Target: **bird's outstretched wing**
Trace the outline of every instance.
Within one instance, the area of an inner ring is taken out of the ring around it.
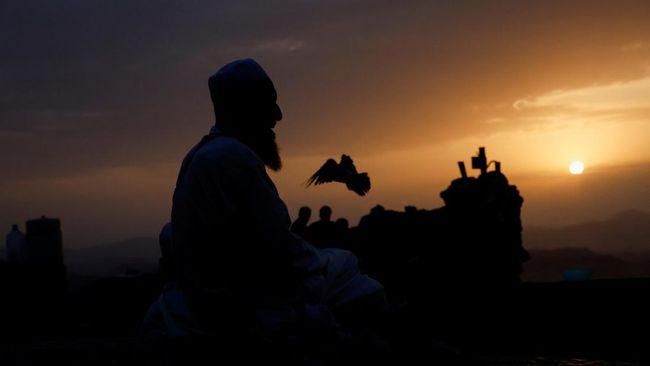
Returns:
[[[337,177],[339,168],[337,162],[333,159],[328,159],[319,170],[314,173],[308,180],[306,183],[306,188],[313,184],[317,185],[332,182]]]
[[[370,179],[367,173],[359,173],[354,165],[353,161],[349,155],[342,154],[339,164],[333,159],[328,159],[322,167],[314,174],[309,179],[305,184],[306,188],[313,184],[317,185],[332,182],[338,182],[345,183],[347,188],[361,196],[366,195],[370,189]]]

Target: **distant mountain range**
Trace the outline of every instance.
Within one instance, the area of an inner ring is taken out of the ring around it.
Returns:
[[[621,212],[606,220],[590,221],[558,228],[525,227],[523,233],[524,246],[531,253],[531,260],[525,264],[523,278],[527,281],[563,281],[562,271],[574,268],[587,268],[591,270],[594,278],[615,278],[650,277],[650,214],[639,210],[629,210]]]
[[[65,251],[65,261],[69,272],[76,274],[102,276],[113,275],[127,272],[128,271],[155,272],[158,268],[158,262],[160,255],[159,245],[157,240],[153,238],[139,237],[103,245],[85,248],[75,249],[69,249]]]
[[[571,269],[587,269],[592,271],[592,279],[633,278],[650,277],[650,256],[643,256],[639,255],[626,257],[599,253],[583,248],[564,248],[548,250],[530,250],[531,260],[524,264],[523,280],[540,282],[557,281],[564,281],[563,271]]]
[[[523,236],[524,247],[530,249],[586,248],[596,252],[623,255],[627,253],[650,253],[650,213],[637,210],[627,210],[619,213],[608,219],[600,221],[591,221],[559,228],[524,227]]]
[[[532,259],[525,266],[524,280],[545,281],[562,280],[561,271],[568,268],[583,267],[592,268],[595,278],[640,277],[650,276],[650,214],[642,211],[628,210],[602,221],[592,221],[559,228],[525,227],[523,233],[524,247],[530,251]],[[128,271],[157,272],[160,254],[158,242],[155,238],[140,237],[94,247],[65,250],[65,260],[69,271],[75,274],[99,276],[114,275]]]

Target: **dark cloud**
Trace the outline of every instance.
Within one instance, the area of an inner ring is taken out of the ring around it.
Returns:
[[[80,169],[90,168],[77,151],[96,156],[95,164],[108,165],[128,162],[102,158],[125,155],[130,160],[170,159],[180,154],[210,122],[210,108],[206,95],[205,78],[220,65],[237,57],[253,56],[261,60],[276,81],[287,117],[282,130],[287,153],[325,152],[344,146],[356,146],[356,150],[374,151],[401,144],[393,138],[401,135],[405,145],[464,135],[473,121],[463,110],[468,102],[489,101],[496,96],[520,97],[539,63],[557,62],[562,53],[601,42],[605,48],[610,40],[632,42],[611,29],[624,20],[640,35],[649,28],[636,23],[649,8],[641,2],[616,3],[617,13],[606,13],[614,6],[572,1],[571,5],[505,3],[481,4],[453,1],[396,3],[388,1],[281,2],[191,1],[68,1],[4,1],[0,15],[0,42],[5,46],[0,65],[0,131],[21,131],[27,134],[20,144],[39,145],[49,153],[57,153]],[[501,80],[523,75],[519,84],[498,85],[498,92],[487,93]],[[104,153],[107,149],[131,150],[134,154]],[[536,91],[546,91],[536,76],[534,82]],[[599,26],[608,27],[606,32],[594,32]]]
[[[277,6],[262,1],[254,3],[204,1],[200,2],[138,1],[103,2],[69,1],[62,2],[36,1],[5,2],[0,17],[0,41],[5,46],[0,64],[0,137],[3,151],[22,151],[20,159],[3,154],[2,164],[11,166],[18,176],[29,166],[32,173],[39,170],[50,175],[55,166],[63,173],[76,169],[82,169],[176,158],[210,123],[210,108],[205,85],[206,77],[220,65],[234,58],[253,54],[269,61],[265,63],[283,86],[292,80],[304,78],[310,67],[282,67],[285,53],[304,48],[308,50],[295,64],[309,65],[309,58],[318,56],[319,43],[302,35],[336,20],[342,11],[343,2],[313,6],[301,1],[290,2]],[[361,11],[364,4],[352,2],[346,17]],[[41,159],[44,154],[52,160],[46,162]]]

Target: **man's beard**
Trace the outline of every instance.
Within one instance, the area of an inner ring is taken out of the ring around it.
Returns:
[[[275,134],[271,129],[269,129],[258,131],[241,136],[241,140],[254,151],[268,168],[274,171],[279,171],[282,167],[282,163],[278,146],[275,139]]]

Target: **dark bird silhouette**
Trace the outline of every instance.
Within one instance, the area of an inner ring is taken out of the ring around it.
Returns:
[[[333,159],[328,159],[318,171],[312,175],[306,183],[306,187],[308,187],[312,184],[319,185],[325,183],[336,182],[345,183],[347,188],[361,196],[364,196],[370,189],[370,179],[367,173],[358,173],[350,156],[343,154],[339,163],[338,163]]]

